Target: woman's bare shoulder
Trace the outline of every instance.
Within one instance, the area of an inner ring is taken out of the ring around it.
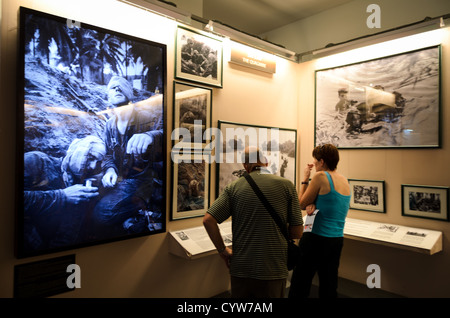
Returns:
[[[349,195],[350,193],[350,189],[347,177],[344,176],[340,174],[338,174],[336,175],[335,190],[344,195]]]
[[[317,183],[320,184],[326,183],[327,179],[326,173],[323,171],[319,171],[315,173],[312,179],[313,180]]]
[[[326,173],[323,171],[318,171],[314,174],[313,178],[316,177],[314,178],[319,178],[326,177]]]

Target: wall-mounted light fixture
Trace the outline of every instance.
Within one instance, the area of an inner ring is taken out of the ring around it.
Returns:
[[[119,1],[151,12],[165,17],[170,18],[182,23],[189,24],[191,23],[191,14],[185,11],[179,9],[175,6],[169,4],[163,1],[147,0],[117,0]]]
[[[293,61],[297,61],[296,53],[292,51],[288,50],[283,47],[261,39],[257,37],[238,30],[215,21],[209,20],[204,28],[205,30],[220,36],[226,37],[232,40],[252,47],[261,50],[281,57]]]

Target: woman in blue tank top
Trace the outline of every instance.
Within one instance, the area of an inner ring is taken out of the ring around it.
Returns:
[[[305,298],[309,296],[310,288],[316,271],[319,277],[319,298],[337,298],[337,286],[339,262],[343,243],[343,231],[350,201],[350,187],[347,179],[336,171],[339,160],[339,153],[336,147],[330,144],[314,147],[313,154],[313,164],[308,164],[304,171],[304,178],[301,184],[299,196],[301,208],[309,215],[315,214],[314,222],[312,228],[306,229],[300,241],[300,246],[302,253],[302,259],[294,270],[289,294],[289,298]],[[313,166],[317,170],[310,182],[309,180]]]

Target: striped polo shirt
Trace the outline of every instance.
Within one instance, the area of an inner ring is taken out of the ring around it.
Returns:
[[[251,278],[265,280],[282,279],[288,276],[287,263],[287,242],[277,225],[271,216],[255,193],[245,177],[241,177],[227,186],[207,211],[220,223],[232,216],[233,255],[230,266],[230,275],[243,278]],[[255,171],[249,173],[275,210],[280,216],[283,222],[292,226],[303,226],[303,220],[296,190],[292,182],[284,178],[267,173]]]

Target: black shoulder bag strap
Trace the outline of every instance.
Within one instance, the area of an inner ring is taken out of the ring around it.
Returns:
[[[253,189],[256,194],[262,202],[266,209],[270,214],[280,229],[281,232],[289,243],[290,240],[287,232],[287,228],[284,225],[281,219],[270,204],[253,179],[247,172],[244,172],[244,176]]]

